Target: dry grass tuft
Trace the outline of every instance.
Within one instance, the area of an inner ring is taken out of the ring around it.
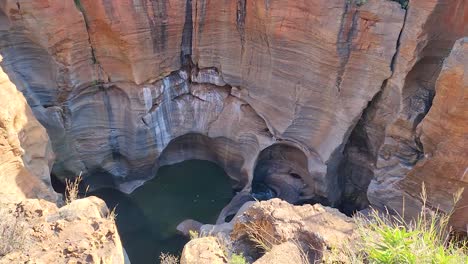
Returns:
[[[274,245],[278,245],[286,241],[285,240],[278,238],[271,234],[271,231],[269,231],[269,224],[267,220],[263,220],[258,223],[255,222],[245,223],[243,225],[246,230],[249,240],[254,243],[257,248],[261,250],[265,253],[270,251]]]
[[[0,257],[6,255],[11,252],[24,249],[25,245],[26,237],[26,224],[24,218],[12,212],[7,208],[0,204]]]
[[[65,193],[66,203],[69,204],[75,200],[79,198],[79,188],[80,184],[82,181],[82,174],[80,171],[80,173],[76,178],[72,180],[68,179],[65,179]],[[89,186],[86,189],[85,193],[87,193]]]
[[[176,256],[172,255],[168,253],[161,253],[159,257],[160,263],[161,264],[179,264],[179,258]]]
[[[426,204],[427,198],[427,194],[423,183],[422,193],[421,195],[422,205],[421,212],[416,219],[409,221],[405,220],[404,214],[395,216],[388,213],[382,214],[375,210],[372,210],[370,217],[358,216],[354,218],[358,227],[357,231],[361,240],[347,243],[342,248],[332,250],[331,256],[335,255],[334,260],[326,263],[380,263],[384,264],[403,263],[411,264],[440,263],[468,263],[468,251],[467,242],[455,242],[450,236],[452,230],[449,225],[449,219],[453,212],[444,213],[439,210],[429,210]],[[454,205],[458,202],[461,196],[462,189],[454,195]],[[336,261],[336,259],[341,259],[345,261]]]

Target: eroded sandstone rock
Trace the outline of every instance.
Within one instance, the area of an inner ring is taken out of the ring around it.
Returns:
[[[205,237],[194,239],[186,244],[182,253],[180,261],[181,264],[224,264],[228,263],[227,259],[223,250],[222,246],[215,237],[209,236],[211,237]]]
[[[202,259],[215,258],[216,252],[212,248],[223,247],[225,252],[223,256],[228,257],[233,253],[243,254],[249,260],[258,260],[252,263],[269,263],[273,264],[296,263],[313,263],[327,257],[331,248],[339,248],[357,238],[356,227],[354,221],[337,210],[317,204],[311,205],[295,206],[279,199],[274,199],[267,201],[257,202],[249,205],[246,211],[232,219],[233,228],[226,227],[227,223],[213,226],[203,226],[202,230],[209,231],[201,234],[209,237],[191,240],[185,247],[182,255],[182,259],[189,257],[190,259],[199,258],[201,248],[211,249],[203,254],[209,254]]]
[[[21,231],[26,234],[20,248],[0,258],[0,263],[88,263],[115,264],[124,263],[124,253],[113,218],[108,218],[109,211],[103,201],[95,197],[89,197],[84,199],[76,200],[60,209],[54,204],[44,200],[32,199],[25,200],[18,203],[2,204],[2,209],[8,210],[8,214],[1,217],[13,216],[21,220],[25,228]]]
[[[435,85],[435,96],[431,109],[418,127],[417,131],[424,152],[424,156],[397,186],[408,195],[424,183],[429,195],[428,200],[432,206],[436,205],[445,212],[451,212],[453,207],[453,199],[455,194],[460,191],[464,191],[452,218],[453,225],[466,231],[466,225],[468,221],[468,212],[465,207],[468,203],[468,124],[467,120],[468,106],[468,99],[466,95],[468,91],[468,38],[464,37],[456,42],[450,54],[445,61]],[[409,200],[413,203],[417,202]]]
[[[53,191],[50,180],[50,172],[52,163],[54,156],[47,134],[44,128],[36,119],[33,114],[22,93],[18,91],[1,67],[0,68],[0,96],[1,100],[0,115],[0,201],[18,201],[28,198],[37,198],[46,199],[53,202],[58,201],[59,196]],[[3,60],[0,54],[0,63]]]
[[[337,163],[332,153],[342,150],[347,137],[367,104],[379,90],[382,82],[391,75],[390,63],[396,48],[398,36],[403,24],[404,12],[396,2],[372,0],[362,7],[347,1],[314,0],[301,3],[286,1],[253,2],[231,1],[227,4],[219,2],[173,0],[160,2],[126,1],[8,1],[2,7],[2,18],[10,23],[1,29],[0,53],[8,55],[7,72],[19,83],[39,119],[49,130],[58,159],[53,171],[60,179],[83,171],[85,176],[94,175],[97,179],[87,179],[92,188],[111,186],[129,192],[153,176],[159,166],[186,158],[208,158],[223,166],[230,176],[238,182],[236,188],[250,188],[257,157],[262,150],[275,144],[285,144],[297,148],[307,159],[305,171],[297,173],[307,188],[295,191],[304,195],[295,199],[319,197],[334,204],[339,198],[340,189],[333,168]],[[208,150],[183,149],[169,159],[164,157],[163,149],[171,148],[170,143],[189,132],[207,136],[212,147]]]
[[[111,187],[130,192],[154,176],[159,166],[194,158],[211,160],[221,165],[235,182],[234,187],[249,193],[259,164],[267,164],[277,172],[259,169],[277,196],[293,201],[317,201],[336,206],[349,207],[349,212],[366,207],[370,203],[380,207],[401,208],[403,196],[419,192],[421,181],[414,181],[403,188],[406,176],[420,174],[412,171],[426,154],[416,129],[431,107],[435,84],[443,62],[456,39],[466,35],[466,0],[413,0],[406,11],[395,1],[369,0],[359,6],[354,1],[332,0],[288,1],[281,0],[243,1],[168,0],[164,1],[46,0],[31,1],[3,0],[0,5],[0,53],[3,57],[2,68],[25,96],[36,117],[47,129],[57,156],[53,171],[61,179],[84,173],[85,183],[93,188]],[[432,205],[440,198],[446,211],[447,196],[434,191]],[[451,189],[464,185],[463,181],[446,182],[442,185]],[[407,211],[416,211],[417,203],[410,203]],[[461,175],[449,175],[449,179],[460,179]],[[456,160],[458,169],[464,162]]]
[[[242,215],[236,221],[230,237],[237,242],[241,240],[250,241],[249,234],[257,232],[271,242],[272,245],[278,245],[287,241],[297,242],[304,247],[303,251],[311,258],[318,260],[322,259],[323,255],[327,253],[327,249],[335,248],[339,248],[348,241],[351,241],[357,237],[355,224],[352,219],[339,212],[338,210],[323,206],[319,204],[311,205],[295,206],[278,199],[271,200],[257,203],[252,206]]]
[[[381,91],[367,108],[357,126],[354,130],[346,147],[344,163],[340,173],[346,182],[343,198],[344,206],[351,205],[351,209],[362,209],[370,203],[375,206],[401,211],[405,198],[407,215],[417,213],[420,208],[419,196],[422,188],[422,181],[426,182],[430,206],[439,207],[446,212],[450,211],[452,198],[450,192],[466,185],[461,181],[454,181],[448,178],[463,179],[463,173],[453,170],[440,174],[425,177],[426,172],[418,165],[428,159],[427,153],[417,128],[425,119],[429,109],[441,107],[433,103],[434,94],[437,98],[437,80],[443,66],[445,58],[449,55],[456,40],[468,34],[466,13],[468,9],[467,1],[442,1],[436,0],[424,1],[414,0],[409,3],[403,30],[400,37],[398,51],[395,55],[392,65],[393,74],[384,84]],[[461,159],[450,159],[454,167],[466,167],[466,163]],[[462,99],[458,91],[467,84],[458,87],[453,86],[449,93]],[[445,139],[439,138],[439,143],[450,141],[453,134],[447,134]],[[437,166],[444,167],[446,163],[439,159]],[[439,123],[440,128],[445,127],[444,122]],[[463,130],[462,122],[458,122],[458,126]],[[419,175],[417,181],[412,175]],[[429,187],[437,182],[437,186]],[[454,136],[454,142],[459,140]],[[466,214],[464,222],[468,219]],[[468,67],[465,61],[464,67]]]

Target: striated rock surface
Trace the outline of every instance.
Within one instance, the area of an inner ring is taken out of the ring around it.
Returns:
[[[0,179],[1,183],[0,194],[0,200],[4,202],[8,201],[12,202],[22,200],[26,198],[40,198],[55,202],[59,199],[58,195],[53,191],[50,180],[50,173],[52,161],[54,157],[47,133],[44,128],[35,118],[22,93],[18,91],[0,66],[0,96],[1,100],[0,115]],[[0,55],[0,63],[3,58]]]
[[[452,218],[452,224],[460,228],[467,224],[468,213],[465,207],[468,203],[468,124],[467,120],[468,106],[468,36],[456,42],[450,54],[445,61],[435,85],[435,96],[430,110],[418,127],[417,131],[424,153],[424,158],[417,162],[405,179],[398,183],[398,187],[409,195],[413,194],[413,190],[418,188],[424,182],[429,194],[429,201],[432,206],[436,205],[446,212],[452,211],[453,204],[451,199],[459,190],[464,191]]]
[[[336,163],[331,153],[342,148],[347,137],[367,104],[379,90],[382,82],[391,75],[390,63],[395,51],[399,33],[403,25],[404,10],[395,2],[373,0],[361,6],[339,0],[330,1],[318,0],[299,3],[284,1],[258,2],[232,1],[228,4],[200,1],[163,1],[159,3],[143,1],[80,1],[74,3],[59,1],[4,1],[2,19],[10,23],[1,30],[0,52],[6,56],[5,68],[25,94],[39,119],[49,130],[58,159],[53,172],[61,178],[83,171],[87,175],[95,175],[98,179],[90,181],[94,187],[110,185],[129,192],[152,176],[160,165],[191,157],[211,159],[224,166],[229,174],[239,182],[238,187],[250,186],[257,156],[265,148],[279,143],[294,147],[306,157],[305,167],[296,172],[308,186],[303,197],[320,197],[334,203],[339,197],[336,174],[328,173]],[[165,160],[163,151],[171,142],[188,133],[204,134],[214,147],[209,150],[182,150]],[[16,60],[18,53],[24,59]]]
[[[255,183],[264,183],[274,195],[291,202],[314,201],[341,207],[350,212],[371,205],[401,209],[403,195],[410,200],[408,211],[417,212],[415,194],[420,191],[422,180],[427,182],[431,205],[449,211],[447,194],[439,193],[437,189],[452,190],[465,185],[461,171],[466,164],[461,158],[452,160],[454,168],[447,177],[437,173],[424,179],[428,151],[443,142],[456,142],[458,136],[449,132],[450,139],[437,138],[420,124],[430,109],[445,103],[432,103],[443,61],[457,39],[467,35],[467,4],[465,0],[411,0],[407,10],[394,1],[370,0],[358,5],[355,1],[333,0],[290,1],[280,0],[257,1],[151,0],[74,0],[1,0],[0,5],[0,53],[3,57],[1,67],[24,95],[38,120],[46,127],[57,157],[52,173],[61,180],[83,172],[86,184],[93,188],[112,187],[129,193],[154,176],[160,166],[194,158],[214,161],[223,167],[234,182],[234,187],[248,194]],[[242,205],[236,203],[224,213],[231,215]],[[443,160],[435,157],[432,167],[443,167]],[[436,186],[431,184],[435,178],[444,178]],[[466,150],[466,144],[456,151],[462,155]],[[453,95],[458,91],[455,86],[446,93]],[[466,112],[457,119],[466,120]]]
[[[25,200],[15,204],[2,205],[2,210],[7,210],[6,214],[2,214],[2,224],[10,217],[15,216],[18,226],[22,226],[21,232],[26,235],[21,243],[22,248],[11,252],[0,258],[0,263],[86,263],[115,264],[124,263],[124,252],[113,219],[108,218],[109,212],[104,202],[96,197],[89,197],[84,199],[76,200],[60,209],[54,204],[44,200],[32,199]]]
[[[368,204],[366,195],[373,206],[385,207],[401,212],[405,200],[407,216],[416,214],[420,208],[420,196],[423,181],[427,188],[430,206],[447,212],[451,210],[454,190],[465,187],[464,177],[466,166],[466,158],[433,159],[433,166],[442,168],[448,166],[463,169],[453,170],[435,170],[430,173],[420,165],[432,158],[425,145],[423,135],[418,130],[429,111],[445,111],[445,105],[452,103],[446,99],[455,96],[461,103],[465,97],[459,92],[467,87],[462,81],[452,86],[450,90],[446,90],[446,95],[433,102],[434,95],[438,98],[437,80],[444,64],[444,59],[453,51],[463,58],[454,42],[461,37],[468,35],[467,18],[468,4],[464,1],[424,1],[412,0],[409,5],[404,27],[399,40],[399,48],[392,65],[393,74],[384,84],[380,93],[366,110],[351,136],[346,148],[344,165],[341,173],[345,178],[346,185],[343,200],[362,207]],[[433,138],[432,145],[447,145],[450,141],[450,148],[455,148],[457,153],[466,153],[467,149],[466,144],[461,148],[460,136],[455,133],[447,133],[443,137]],[[462,115],[458,115],[457,129],[466,135],[466,129],[463,125],[468,117],[466,112]],[[439,124],[439,129],[443,129],[454,120],[452,116],[445,116]],[[467,62],[462,59],[458,66],[467,69]],[[464,110],[459,106],[454,106],[460,113]],[[468,215],[464,214],[464,222],[468,222]],[[464,223],[457,228],[466,229]],[[461,204],[467,204],[465,199]]]

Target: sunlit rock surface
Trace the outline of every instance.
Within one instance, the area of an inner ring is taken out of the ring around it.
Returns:
[[[29,199],[16,203],[4,204],[4,200],[0,205],[2,212],[2,224],[12,217],[16,218],[9,223],[17,225],[16,237],[12,239],[6,234],[2,234],[2,239],[10,239],[21,243],[18,247],[0,258],[0,263],[4,264],[13,263],[89,263],[112,264],[130,264],[125,261],[125,254],[113,218],[109,216],[109,211],[103,201],[96,197],[88,197],[88,198],[76,200],[61,208],[50,202],[38,199]]]
[[[266,263],[276,264],[291,263],[318,263],[331,257],[330,249],[338,249],[357,238],[356,225],[352,219],[341,213],[336,209],[325,207],[319,204],[311,205],[295,206],[279,199],[270,199],[272,200],[253,203],[243,212],[234,217],[232,221],[233,226],[229,229],[224,228],[225,224],[212,226],[207,233],[199,233],[204,237],[191,240],[184,248],[181,257],[181,263],[210,263],[205,260],[214,259],[221,261],[215,263],[227,263],[232,252],[241,252],[249,262],[261,264]],[[264,243],[256,245],[255,238]],[[224,252],[217,249],[225,247]],[[351,263],[343,258],[344,263]],[[266,251],[262,246],[271,249]]]
[[[9,201],[18,201],[27,198],[41,198],[54,202],[58,200],[58,195],[53,191],[50,180],[50,175],[51,165],[54,157],[48,136],[44,128],[35,118],[22,93],[18,91],[0,66],[0,96],[1,100],[0,113],[0,180],[1,184],[0,193],[0,200],[4,202]],[[0,55],[0,62],[3,60]]]
[[[363,208],[369,204],[398,210],[405,195],[419,193],[423,178],[408,185],[404,179],[423,174],[421,163],[426,153],[423,124],[420,135],[416,129],[431,107],[437,78],[443,62],[456,40],[467,34],[467,1],[413,0],[406,11],[395,1],[370,0],[361,5],[341,0],[287,1],[283,0],[245,1],[168,0],[164,1],[49,0],[27,1],[2,0],[0,4],[0,53],[3,57],[2,68],[25,96],[36,117],[47,129],[57,157],[53,172],[60,180],[83,172],[86,183],[95,188],[108,186],[130,192],[152,177],[160,166],[192,158],[207,159],[220,164],[234,181],[236,189],[244,188],[248,192],[257,177],[269,184],[275,193],[292,201],[317,201],[354,210]],[[463,179],[452,182],[443,180],[437,188],[447,190],[465,186]],[[449,210],[447,194],[430,201],[433,206],[443,203],[442,210]],[[450,172],[444,179],[462,179],[458,169]],[[463,168],[465,159],[453,159],[454,167]],[[264,169],[257,164],[266,164],[275,170]],[[460,148],[460,153],[466,152],[466,144]],[[433,166],[442,166],[437,158]],[[437,189],[429,187],[429,196]],[[456,87],[447,92],[455,93]]]

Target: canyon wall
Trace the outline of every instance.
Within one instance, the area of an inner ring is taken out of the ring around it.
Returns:
[[[0,188],[0,200],[4,202],[14,202],[28,198],[39,198],[48,200],[54,202],[58,201],[58,195],[53,191],[50,180],[50,171],[54,156],[47,133],[44,128],[35,118],[23,95],[16,88],[5,73],[0,66],[0,96],[2,103],[0,109],[0,180],[2,184],[2,188]],[[0,55],[0,63],[3,59]]]
[[[460,124],[467,119],[463,94],[467,87],[464,73],[467,63],[463,58],[464,41],[454,42],[467,34],[467,4],[465,0],[411,0],[407,10],[394,1],[370,0],[363,4],[342,0],[287,1],[283,0],[250,1],[168,0],[66,0],[0,0],[0,53],[3,57],[2,67],[26,98],[36,117],[47,129],[57,157],[52,173],[61,179],[84,173],[86,183],[94,188],[111,187],[130,192],[154,176],[159,166],[193,158],[212,160],[222,166],[234,181],[236,188],[248,190],[258,171],[276,175],[266,178],[287,183],[298,177],[302,182],[302,189],[297,190],[302,200],[314,200],[352,210],[361,209],[369,204],[399,210],[404,195],[415,212],[422,183],[426,182],[431,205],[449,211],[451,191],[466,186],[466,129]],[[280,164],[272,170],[256,170],[257,164]],[[429,168],[446,166],[453,169],[440,171]],[[468,216],[461,214],[460,221],[466,221]],[[449,102],[454,109],[443,108]]]

